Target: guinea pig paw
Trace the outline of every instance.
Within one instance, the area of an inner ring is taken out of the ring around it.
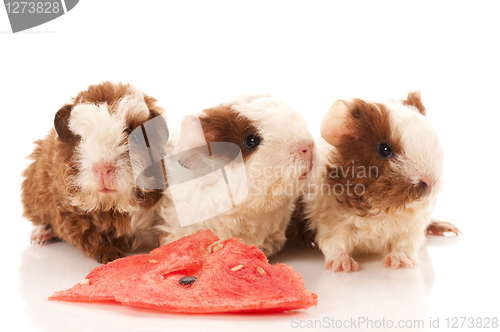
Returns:
[[[98,252],[95,256],[98,262],[102,264],[107,264],[107,263],[117,259],[126,257],[126,255],[119,249],[113,246],[103,246],[101,247],[100,247]]]
[[[454,234],[457,236],[461,235],[462,233],[458,227],[453,224],[449,222],[443,221],[432,221],[429,225],[426,230],[426,234],[429,235],[445,236],[449,235]]]
[[[417,265],[416,261],[404,253],[400,252],[391,252],[385,257],[383,261],[383,265],[385,268],[392,267],[393,269],[406,268],[413,268]]]
[[[342,272],[342,271],[346,273],[354,272],[358,271],[359,267],[358,263],[351,258],[348,254],[343,254],[341,255],[335,257],[335,258],[327,260],[325,267],[325,269],[331,269],[335,272]]]
[[[47,225],[38,225],[36,226],[35,226],[31,233],[30,242],[32,244],[39,245],[43,245],[47,241],[55,237],[53,233],[51,228],[46,226]]]

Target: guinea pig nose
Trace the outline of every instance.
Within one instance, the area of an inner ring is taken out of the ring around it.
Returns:
[[[422,180],[420,180],[419,183],[419,185],[425,189],[428,189],[428,186],[426,182]]]
[[[95,177],[107,179],[112,177],[114,173],[115,169],[113,166],[101,165],[97,165],[92,168],[93,173]]]
[[[312,157],[313,149],[312,144],[300,144],[298,148],[300,154],[306,159],[311,159]]]
[[[419,185],[426,191],[426,195],[430,194],[432,190],[432,188],[435,182],[430,179],[424,178],[423,178],[419,181]]]

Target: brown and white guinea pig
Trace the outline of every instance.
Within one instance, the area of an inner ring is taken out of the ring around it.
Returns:
[[[35,226],[31,236],[32,243],[43,244],[46,240],[57,237],[73,245],[102,264],[124,256],[124,251],[143,245],[158,245],[159,238],[152,226],[157,217],[157,204],[162,195],[162,190],[145,190],[136,186],[129,156],[129,134],[148,120],[159,117],[163,120],[165,132],[166,123],[162,115],[164,111],[155,100],[129,84],[103,82],[79,93],[71,102],[63,106],[55,115],[54,126],[46,138],[35,142],[36,147],[30,157],[33,161],[23,173],[25,179],[22,185],[22,202],[24,206],[24,215]]]
[[[358,270],[358,264],[352,258],[353,252],[370,253],[388,252],[382,263],[387,268],[414,267],[416,254],[425,238],[425,232],[430,222],[435,203],[442,186],[443,153],[438,136],[425,117],[426,111],[421,101],[420,92],[410,92],[405,100],[388,99],[382,102],[371,102],[358,99],[336,101],[325,114],[321,126],[322,139],[318,140],[315,166],[309,187],[309,193],[303,197],[305,204],[305,214],[309,221],[309,229],[316,233],[316,242],[325,256],[327,269],[349,272]]]
[[[162,204],[165,224],[157,227],[169,234],[164,240],[164,244],[201,229],[210,229],[221,239],[236,237],[243,239],[247,244],[259,247],[265,254],[270,255],[280,250],[285,242],[285,232],[303,181],[312,167],[313,138],[303,117],[287,103],[265,95],[245,95],[231,102],[206,109],[197,116],[185,117],[176,146],[177,156],[167,163],[169,186],[168,191],[174,204]],[[181,175],[187,170],[194,172],[187,182]]]

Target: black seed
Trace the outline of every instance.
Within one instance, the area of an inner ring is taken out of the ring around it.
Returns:
[[[197,279],[197,277],[195,276],[187,276],[189,277],[184,277],[179,279],[179,283],[182,285],[189,285],[194,283]]]

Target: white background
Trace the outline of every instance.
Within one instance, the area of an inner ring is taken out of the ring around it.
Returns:
[[[500,70],[498,2],[311,2],[226,2],[112,1],[84,0],[63,17],[27,31],[12,35],[5,10],[0,9],[0,109],[2,116],[1,172],[4,178],[1,192],[2,224],[1,323],[13,331],[181,331],[308,330],[293,327],[292,317],[304,320],[331,317],[342,319],[363,316],[375,320],[424,319],[428,330],[428,319],[440,317],[440,328],[446,327],[446,316],[500,317],[498,276],[499,230],[498,161]],[[405,97],[410,89],[421,89],[429,120],[439,133],[446,156],[445,180],[446,189],[436,207],[435,216],[456,223],[465,235],[461,238],[431,238],[420,252],[420,264],[417,269],[394,271],[383,269],[380,256],[360,257],[361,271],[348,275],[324,270],[320,253],[290,250],[270,260],[292,265],[305,279],[307,288],[319,294],[319,306],[306,311],[280,315],[235,315],[195,316],[173,315],[107,304],[97,305],[47,302],[46,298],[54,291],[69,287],[81,280],[97,263],[65,243],[55,243],[41,247],[29,246],[30,223],[21,217],[22,209],[19,198],[20,174],[33,147],[32,142],[46,135],[60,106],[79,91],[104,80],[132,82],[157,99],[166,109],[171,123],[179,122],[183,114],[200,110],[244,93],[269,93],[287,101],[306,117],[313,133],[317,134],[322,115],[336,99],[361,98]]]

